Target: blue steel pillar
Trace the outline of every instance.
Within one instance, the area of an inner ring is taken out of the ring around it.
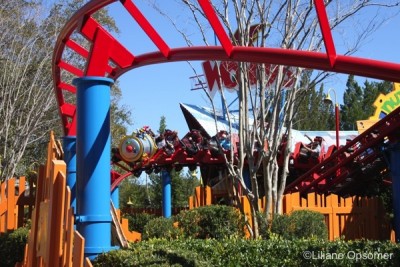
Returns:
[[[171,216],[172,211],[171,198],[171,179],[170,172],[167,170],[163,170],[161,171],[162,185],[162,211],[163,217],[168,218],[172,217]]]
[[[85,77],[76,79],[72,82],[77,86],[77,139],[76,143],[77,151],[77,213],[76,211],[77,230],[82,234],[85,239],[85,257],[93,259],[99,254],[111,250],[111,230],[110,199],[111,195],[110,174],[110,109],[110,86],[114,83],[112,79],[100,77]]]
[[[252,186],[251,181],[250,172],[248,168],[244,168],[243,171],[243,179],[246,186],[249,190],[252,190]]]
[[[71,206],[74,210],[74,213],[76,213],[76,136],[64,136],[63,140],[64,160],[66,164],[66,172],[67,184],[70,188],[71,192]]]
[[[119,197],[119,186],[117,186],[111,193],[111,198],[113,202],[115,208],[118,209],[120,208]]]
[[[388,150],[390,155],[390,169],[392,181],[392,196],[393,200],[394,218],[394,223],[395,237],[396,243],[400,243],[400,143],[398,142],[391,145]]]

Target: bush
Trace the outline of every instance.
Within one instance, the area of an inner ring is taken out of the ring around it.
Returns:
[[[163,238],[169,240],[175,239],[179,237],[180,236],[180,232],[178,228],[173,225],[174,221],[172,219],[168,218],[161,217],[157,217],[149,221],[144,227],[142,234],[142,238],[143,240],[147,240],[153,238]]]
[[[318,212],[306,210],[298,210],[293,212],[289,215],[284,214],[282,215],[276,215],[272,221],[271,232],[275,233],[286,239],[305,238],[309,238],[313,237],[317,238],[326,239],[328,238],[327,229],[324,219],[324,215]]]
[[[104,254],[99,255],[94,261],[92,261],[93,266],[110,267],[150,266],[159,267],[170,266],[183,266],[188,267],[193,266],[212,266],[205,260],[200,258],[202,255],[196,252],[186,248],[186,241],[178,240],[169,241],[164,239],[154,239],[152,240],[144,241],[131,244],[129,249],[114,250]]]
[[[157,215],[145,213],[137,213],[131,215],[129,214],[124,216],[128,221],[129,230],[132,231],[134,231],[142,233],[144,230],[145,225],[151,220],[157,217],[155,216]]]
[[[243,217],[238,210],[230,206],[216,205],[204,206],[191,210],[183,211],[177,215],[177,221],[185,236],[187,237],[203,239],[210,238],[221,239],[233,236],[244,236],[244,229],[245,223]]]
[[[183,266],[256,266],[339,266],[345,267],[358,266],[400,266],[400,245],[387,242],[370,241],[362,240],[349,242],[341,240],[332,241],[312,239],[303,239],[287,240],[281,239],[259,240],[249,240],[237,238],[221,239],[209,239],[204,240],[196,239],[179,239],[170,241],[156,239],[131,244],[131,248],[126,250],[113,251],[99,256],[93,264],[95,266]],[[331,258],[326,255],[343,255],[343,257]]]
[[[269,225],[270,223],[265,213],[261,212],[257,212],[256,216],[258,221],[259,231],[260,238],[264,239],[268,239],[270,236],[270,232]]]
[[[21,227],[12,232],[0,235],[0,267],[14,266],[18,262],[22,262],[24,257],[24,249],[28,239],[29,229],[25,227]]]

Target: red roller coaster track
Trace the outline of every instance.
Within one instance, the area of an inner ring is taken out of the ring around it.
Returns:
[[[68,102],[64,96],[65,91],[75,95],[76,89],[70,82],[63,80],[63,73],[68,73],[69,77],[96,76],[108,77],[116,79],[127,71],[147,65],[169,62],[202,60],[241,61],[260,63],[266,63],[308,68],[340,73],[345,73],[391,81],[400,82],[400,64],[336,54],[335,48],[323,0],[314,0],[316,10],[327,53],[276,48],[235,46],[220,21],[209,0],[197,0],[222,46],[200,46],[171,48],[165,41],[137,7],[132,0],[123,0],[119,1],[159,50],[150,53],[138,54],[128,50],[91,16],[96,11],[116,1],[112,0],[94,0],[89,2],[73,15],[64,27],[57,40],[52,62],[54,86],[59,108],[60,115],[65,135],[73,137],[76,133],[76,112],[75,101]],[[84,68],[79,68],[67,60],[65,55],[72,52],[81,56],[85,61]],[[297,181],[296,186],[300,184],[305,186],[305,192],[329,175],[320,171],[320,178],[301,183]],[[91,43],[89,49],[72,38],[72,34],[79,34]],[[288,190],[295,188],[294,184]]]

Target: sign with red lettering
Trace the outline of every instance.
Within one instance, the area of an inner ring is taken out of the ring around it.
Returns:
[[[202,63],[202,65],[205,77],[211,97],[214,97],[215,93],[223,88],[231,92],[238,90],[238,79],[237,81],[239,67],[237,62],[231,62],[225,61],[221,62],[213,61],[207,61]],[[266,65],[265,69],[265,73],[267,81],[265,86],[271,86],[276,82],[276,78],[278,74],[279,68],[275,65]],[[248,76],[249,82],[251,87],[256,86],[257,84],[257,64],[249,63]],[[284,72],[284,82],[283,80],[284,87],[288,87],[293,85],[293,76],[291,71],[289,67],[285,67]]]
[[[227,89],[228,91],[232,92],[238,89],[238,79],[237,81],[239,67],[237,62],[223,61],[224,62],[211,61],[207,61],[202,63],[204,74],[211,97],[214,97],[215,93],[223,88]],[[265,76],[267,80],[265,87],[273,85],[276,81],[279,69],[277,65],[265,65]],[[257,84],[257,64],[253,63],[248,63],[248,76],[250,87],[255,87]],[[263,27],[261,24],[251,25],[249,31],[250,41],[248,45],[251,46],[257,41],[259,34]],[[289,87],[294,83],[292,73],[288,67],[284,67],[284,76],[283,87]],[[239,31],[235,31],[233,38],[236,40],[240,39]]]

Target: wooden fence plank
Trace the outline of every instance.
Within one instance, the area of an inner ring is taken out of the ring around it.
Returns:
[[[72,267],[82,267],[82,265],[84,258],[84,246],[85,242],[83,237],[82,237],[78,231],[75,231],[74,233],[74,237],[73,256],[74,254],[73,258]]]

